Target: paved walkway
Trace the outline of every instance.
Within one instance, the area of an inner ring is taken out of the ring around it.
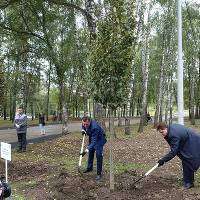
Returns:
[[[32,143],[43,142],[43,141],[61,136],[62,128],[62,124],[56,124],[52,125],[47,125],[45,126],[46,134],[45,136],[41,135],[39,126],[33,126],[28,128],[27,135],[27,139],[28,143]],[[17,138],[16,131],[15,129],[7,128],[9,129],[0,130],[0,142],[4,142],[12,144],[12,147],[16,146],[17,142]],[[69,132],[77,132],[81,130],[81,122],[70,122],[69,125]],[[138,123],[139,123],[139,119],[133,119],[135,120],[131,120],[131,124]],[[124,119],[122,122],[122,125],[124,125]],[[115,125],[117,125],[117,121],[115,121]],[[107,121],[106,126],[108,126],[108,122]]]
[[[45,136],[41,135],[39,126],[37,126],[29,127],[27,131],[27,137],[28,143],[33,143],[41,141],[52,138],[58,137],[61,135],[62,129],[62,125],[60,124],[57,124],[53,125],[49,125],[45,126],[46,134]],[[17,143],[17,139],[16,130],[14,129],[10,129],[10,128],[8,129],[0,130],[0,141],[8,143],[13,144],[12,146],[15,146]],[[69,124],[69,131],[71,132],[80,131],[81,124],[77,122],[74,122]]]

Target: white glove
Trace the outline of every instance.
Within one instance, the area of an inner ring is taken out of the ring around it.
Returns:
[[[90,151],[86,148],[85,151],[87,153]]]
[[[16,124],[14,125],[18,128],[20,128],[20,125]]]
[[[86,135],[86,132],[83,128],[81,132],[82,132],[82,135]]]

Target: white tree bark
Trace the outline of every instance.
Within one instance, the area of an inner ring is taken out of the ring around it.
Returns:
[[[150,16],[150,11],[152,6],[152,2],[149,3],[146,9],[146,14],[147,12],[148,16],[146,20],[146,24],[143,24],[143,33],[142,38],[143,42],[142,49],[142,73],[143,77],[142,86],[142,95],[141,100],[142,98],[141,111],[140,125],[138,131],[139,132],[143,132],[143,128],[145,123],[146,123],[146,113],[147,103],[148,87],[149,69],[149,57],[150,51],[149,44],[151,27]]]

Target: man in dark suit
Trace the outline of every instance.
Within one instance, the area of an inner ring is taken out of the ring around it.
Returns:
[[[157,127],[157,129],[168,143],[171,149],[167,154],[158,161],[159,165],[160,166],[167,162],[173,158],[177,155],[181,160],[182,161],[183,177],[184,185],[185,189],[188,189],[194,186],[194,172],[199,168],[200,164],[200,135],[196,133],[192,130],[191,129],[179,124],[166,125],[165,123],[160,123]]]
[[[98,180],[101,178],[102,172],[103,154],[103,146],[104,146],[106,142],[106,138],[105,134],[104,129],[97,124],[97,122],[89,117],[83,117],[82,120],[82,129],[84,130],[83,133],[83,135],[85,130],[86,135],[89,136],[89,143],[86,150],[81,154],[83,155],[87,152],[89,153],[88,158],[87,168],[85,171],[85,173],[89,172],[93,170],[93,166],[94,154],[96,150],[97,168],[97,176],[96,180]]]

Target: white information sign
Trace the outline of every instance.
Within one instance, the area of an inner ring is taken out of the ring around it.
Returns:
[[[1,143],[1,158],[3,158],[3,159],[11,161],[11,144],[6,143],[2,142]]]

